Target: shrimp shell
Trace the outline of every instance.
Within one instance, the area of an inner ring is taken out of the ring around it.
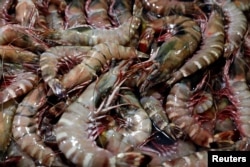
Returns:
[[[170,78],[171,73],[179,68],[184,62],[196,49],[199,43],[201,38],[201,34],[200,27],[194,21],[187,17],[183,16],[174,15],[172,16],[167,16],[150,22],[149,27],[151,27],[155,30],[159,29],[160,27],[164,27],[164,25],[169,24],[168,29],[173,33],[173,37],[165,41],[159,48],[155,55],[148,61],[152,63],[150,70],[152,70],[144,82],[141,87],[141,92],[148,88],[149,88],[161,82],[165,81]],[[143,64],[146,62],[142,62],[142,66]]]
[[[35,52],[44,51],[47,47],[42,41],[34,37],[31,33],[27,33],[24,27],[16,25],[12,25],[8,24],[9,25],[2,26],[0,29],[0,45],[6,45],[11,44],[15,46]]]
[[[18,0],[18,2],[15,8],[16,16],[16,20],[23,26],[30,27],[34,27],[34,25],[36,22],[36,21],[38,18],[39,13],[33,1],[31,0]]]
[[[223,19],[222,15],[219,11],[215,9],[210,16],[208,23],[203,36],[204,38],[203,45],[202,45],[200,50],[195,53],[190,59],[175,72],[171,75],[171,78],[166,83],[170,85],[176,82],[184,77],[187,77],[193,74],[199,70],[203,69],[207,67],[218,60],[222,55],[224,47],[224,41],[225,35],[224,30]]]
[[[15,63],[19,62],[20,64],[25,63],[35,63],[39,60],[39,56],[36,54],[32,52],[22,49],[21,48],[9,45],[3,45],[5,46],[0,46],[0,56],[3,61],[10,63]]]
[[[149,116],[155,124],[160,130],[164,132],[168,135],[172,137],[172,142],[174,142],[173,138],[174,139],[176,138],[176,134],[173,134],[173,132],[175,125],[171,123],[170,122],[165,112],[161,102],[154,97],[152,96],[146,96],[142,98],[141,97],[140,101],[143,107]],[[178,133],[177,136],[179,136]]]
[[[118,27],[110,29],[96,28],[95,28],[88,26],[83,26],[69,29],[65,30],[61,30],[50,32],[44,34],[45,38],[49,41],[52,41],[56,43],[67,45],[76,45],[93,46],[104,42],[108,42],[117,43],[121,45],[126,45],[136,33],[141,23],[141,18],[140,20],[139,16],[141,12],[141,9],[134,9],[139,11],[134,11],[135,15],[134,15],[128,20],[122,24]]]
[[[129,104],[129,106],[120,107],[119,113],[125,120],[125,127],[120,129],[121,133],[128,139],[129,144],[130,144],[135,147],[142,143],[150,136],[152,128],[152,124],[150,119],[148,115],[144,109],[142,107],[139,101],[133,92],[128,90],[126,91],[120,91],[122,95],[120,99],[120,104]]]
[[[44,85],[45,84],[41,83],[26,96],[23,100],[18,106],[15,117],[13,122],[12,131],[14,139],[21,148],[26,153],[33,158],[38,160],[42,165],[51,166],[56,165],[62,166],[60,159],[56,153],[49,147],[44,145],[44,144],[41,138],[37,133],[38,127],[35,117],[40,107],[41,108],[46,102],[46,94],[45,90]]]
[[[231,66],[231,70],[229,75],[227,70],[226,72],[226,76],[225,77],[228,89],[230,90],[231,94],[229,97],[230,100],[236,108],[235,119],[234,117],[237,126],[240,132],[243,137],[250,137],[250,126],[249,115],[250,91],[249,87],[246,82],[245,73],[245,65],[242,59],[237,57],[236,58]],[[229,61],[226,63],[228,64],[231,62]],[[228,65],[224,66],[227,67],[227,66]]]
[[[194,142],[198,145],[207,147],[211,147],[210,146],[209,144],[213,141],[213,137],[212,136],[206,129],[202,128],[195,118],[193,117],[192,116],[192,111],[190,111],[188,104],[191,93],[190,89],[187,84],[181,83],[176,83],[171,89],[166,101],[166,112],[167,114],[169,119],[186,133],[187,133],[192,140]]]
[[[1,104],[11,99],[18,97],[27,93],[31,90],[32,90],[34,86],[38,83],[38,76],[35,74],[31,72],[23,72],[25,73],[17,74],[15,81],[5,88],[0,92],[0,104]]]
[[[95,27],[102,28],[107,28],[112,27],[112,26],[109,15],[108,16],[109,2],[110,4],[109,0],[87,0],[86,3],[85,7],[85,11],[87,15],[87,20],[88,24],[89,24]]]
[[[1,133],[0,142],[0,154],[5,152],[7,149],[10,142],[11,136],[12,123],[13,119],[17,106],[15,101],[13,100],[11,100],[5,103],[1,106],[0,117],[0,135]]]
[[[125,166],[139,166],[141,161],[144,156],[140,153],[124,153],[114,154],[108,150],[99,147],[93,139],[88,137],[89,136],[88,129],[89,117],[94,108],[94,103],[93,98],[95,87],[96,82],[92,82],[85,90],[73,103],[69,105],[57,124],[55,129],[56,135],[56,139],[59,144],[59,149],[63,152],[67,159],[71,160],[75,165],[84,167],[86,166],[90,167],[99,166],[118,166],[119,162]],[[133,158],[131,162],[131,158]]]
[[[227,39],[226,43],[224,47],[224,57],[228,58],[229,57],[231,56],[233,52],[239,48],[241,44],[245,34],[247,31],[247,21],[246,17],[243,13],[233,2],[227,1],[222,4],[222,9],[229,20],[229,23],[227,33]]]
[[[59,95],[64,93],[64,88],[60,86],[61,84],[58,78],[57,79],[57,74],[59,70],[59,60],[64,58],[71,57],[84,57],[91,48],[92,47],[76,46],[59,46],[55,47],[51,47],[41,54],[40,62],[40,66],[42,74],[43,80],[47,83],[54,93],[55,94]]]
[[[96,74],[103,66],[108,61],[112,59],[119,59],[117,60],[126,59],[131,59],[139,57],[147,57],[149,56],[145,54],[136,50],[135,48],[131,47],[126,47],[113,43],[102,43],[95,46],[87,53],[86,58],[83,62],[76,66],[68,73],[63,76],[62,80],[62,84],[64,88],[68,89],[73,87],[79,84],[93,79]]]
[[[81,0],[72,0],[70,4],[66,7],[65,12],[65,21],[66,19],[65,27],[66,29],[75,27],[86,24],[86,17],[83,10],[85,5],[85,2]]]

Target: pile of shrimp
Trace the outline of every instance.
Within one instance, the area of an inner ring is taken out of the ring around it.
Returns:
[[[33,167],[37,166],[56,167],[78,166],[83,167],[98,167],[181,166],[207,166],[208,151],[250,151],[250,39],[250,0],[196,0],[190,1],[176,0],[16,0],[0,0],[0,106],[0,166]]]

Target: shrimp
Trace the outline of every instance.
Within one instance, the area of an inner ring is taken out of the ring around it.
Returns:
[[[161,102],[153,96],[146,96],[142,98],[141,98],[140,102],[147,113],[154,123],[159,129],[160,130],[170,136],[171,136],[170,141],[171,139],[173,143],[176,138],[181,136],[181,134],[175,134],[175,129],[178,129],[175,125],[171,123],[166,115],[163,107]]]
[[[112,18],[116,24],[120,25],[124,23],[131,17],[132,17],[132,3],[131,1],[123,0],[112,0],[112,2],[109,12],[109,14]]]
[[[226,33],[227,35],[226,43],[224,47],[224,57],[228,58],[229,57],[231,56],[233,52],[234,52],[239,48],[241,44],[245,34],[247,31],[247,21],[246,17],[243,13],[233,2],[229,1],[226,1],[221,4],[221,6],[223,11],[227,17],[229,22],[228,27],[228,29]]]
[[[30,156],[38,160],[40,164],[48,166],[63,166],[59,157],[52,149],[44,145],[42,140],[40,136],[36,134],[36,133],[38,129],[36,122],[36,118],[35,118],[38,111],[46,102],[46,94],[45,90],[44,85],[43,83],[40,83],[37,87],[32,90],[22,101],[18,106],[14,119],[12,129],[12,131],[14,139],[24,152],[25,152]]]
[[[195,53],[190,59],[188,59],[186,63],[180,67],[177,71],[172,74],[170,79],[167,82],[168,86],[178,81],[184,77],[187,77],[191,75],[197,71],[205,68],[218,60],[222,56],[224,48],[224,41],[225,35],[224,30],[223,19],[222,15],[220,11],[217,11],[220,9],[216,9],[214,10],[213,10],[208,21],[206,29],[203,36],[204,40],[200,50]]]
[[[233,0],[233,2],[238,8],[244,12],[244,11],[248,11],[250,8],[250,1],[248,0]]]
[[[87,0],[86,3],[85,7],[85,11],[87,14],[87,20],[88,24],[89,24],[95,27],[103,28],[107,28],[112,27],[112,25],[110,19],[108,15],[108,11],[110,3],[109,0]]]
[[[165,109],[169,119],[186,133],[187,133],[192,140],[192,141],[198,145],[206,147],[210,147],[210,143],[213,142],[213,138],[211,134],[207,130],[200,126],[199,122],[193,117],[192,116],[192,112],[188,105],[190,96],[191,96],[191,91],[188,85],[184,83],[176,83],[171,89],[169,94],[167,97]]]
[[[195,2],[181,2],[177,0],[143,0],[142,3],[145,9],[150,11],[154,13],[159,16],[166,16],[170,14],[172,12],[175,14],[184,14],[189,15],[197,12],[196,16],[197,15],[201,13],[203,13],[199,7]]]
[[[38,10],[35,5],[33,1],[31,0],[18,0],[16,7],[15,6],[16,19],[22,26],[33,27],[34,27],[35,24],[39,14]]]
[[[144,109],[142,107],[139,101],[133,92],[129,90],[124,90],[120,92],[121,95],[120,100],[120,104],[129,104],[129,106],[121,106],[119,111],[118,112],[122,117],[123,120],[124,118],[125,126],[118,130],[127,138],[127,142],[131,144],[131,145],[135,147],[142,143],[150,136],[152,128],[152,124],[150,119],[148,115]]]
[[[117,60],[126,59],[130,59],[140,57],[148,57],[148,55],[138,51],[135,48],[131,47],[126,47],[113,43],[102,43],[95,46],[87,53],[86,58],[86,59],[76,66],[66,74],[63,76],[61,82],[62,82],[62,86],[67,90],[81,83],[91,80],[97,75],[96,73],[103,67],[106,62],[112,59],[119,59]]]
[[[167,161],[163,163],[162,164],[163,167],[170,167],[174,166],[175,167],[184,167],[182,166],[189,167],[197,166],[202,167],[207,167],[208,157],[208,152],[206,151],[202,151],[198,152],[182,157],[169,161]]]
[[[92,47],[76,46],[58,46],[56,47],[51,47],[41,54],[40,61],[40,66],[43,79],[49,86],[55,94],[63,94],[65,90],[61,87],[59,86],[61,85],[59,79],[57,78],[57,74],[59,70],[59,60],[61,59],[65,59],[65,60],[74,58],[82,60],[83,58],[91,48]]]
[[[236,108],[236,111],[234,115],[234,119],[236,123],[238,129],[243,137],[250,137],[250,131],[249,110],[249,104],[250,90],[246,82],[245,73],[245,66],[244,62],[241,58],[237,57],[234,60],[232,65],[230,66],[230,61],[228,60],[224,70],[225,72],[225,79],[227,87],[231,93],[228,96],[229,99]]]
[[[151,72],[146,79],[142,84],[140,90],[142,93],[147,88],[149,88],[157,84],[165,81],[170,78],[172,72],[178,69],[184,62],[196,49],[200,41],[201,37],[200,27],[194,21],[187,17],[174,15],[172,16],[168,16],[152,21],[148,26],[153,28],[153,29],[158,31],[159,27],[164,27],[165,24],[172,25],[167,28],[174,36],[167,40],[159,47],[157,51],[148,61],[135,65],[135,66],[139,67],[144,66],[148,64],[153,64],[147,69]]]
[[[23,27],[16,25],[6,25],[2,27],[0,27],[0,45],[6,45],[11,44],[15,46],[35,52],[40,52],[44,51],[47,47],[45,44],[33,36],[32,35],[32,34],[26,32],[24,27]]]
[[[94,95],[96,82],[92,82],[78,98],[72,103],[68,106],[56,125],[55,129],[56,135],[56,139],[59,144],[59,149],[63,152],[67,159],[71,160],[75,164],[78,166],[90,166],[88,167],[97,166],[118,166],[122,164],[125,166],[139,166],[144,157],[141,153],[133,152],[129,152],[114,154],[110,151],[99,147],[93,139],[88,137],[89,135],[88,129],[89,129],[90,116],[95,108],[94,106],[93,95]]]
[[[6,102],[11,99],[14,99],[29,92],[38,82],[38,77],[37,75],[32,73],[33,72],[23,72],[25,73],[17,74],[17,75],[12,83],[1,91],[0,94],[0,104]]]
[[[137,5],[134,5],[134,13],[132,17],[118,27],[110,29],[96,28],[91,27],[89,26],[85,26],[77,27],[65,30],[61,30],[49,32],[44,34],[46,40],[61,44],[68,45],[85,45],[92,46],[105,42],[110,42],[117,43],[121,45],[125,45],[133,38],[136,33],[138,28],[139,28],[141,21],[139,17],[141,13],[141,8],[137,9]]]
[[[0,115],[0,131],[1,135],[0,142],[0,154],[5,152],[7,149],[10,142],[11,136],[12,123],[13,119],[17,106],[15,101],[14,100],[10,100],[2,105]]]
[[[20,149],[20,147],[13,141],[12,141],[8,149],[7,153],[8,157],[20,157],[20,158],[16,164],[15,162],[16,167],[36,167],[35,163],[32,159],[31,157],[30,157]]]
[[[21,48],[9,45],[3,45],[5,46],[0,46],[0,56],[3,61],[10,63],[17,63],[17,62],[21,64],[24,63],[31,63],[31,64],[35,63],[39,60],[39,56],[36,54],[32,52],[25,50]]]
[[[84,10],[85,2],[81,0],[72,0],[70,4],[66,7],[65,12],[65,17],[66,23],[65,27],[66,29],[74,27],[78,27],[78,26],[86,24],[86,17],[83,10]]]
[[[64,30],[65,26],[64,23],[65,25],[62,15],[57,11],[59,10],[57,6],[55,4],[51,3],[50,3],[48,7],[48,13],[46,17],[46,20],[48,24],[48,26],[50,29],[59,30]]]
[[[100,106],[101,100],[102,100],[112,91],[113,91],[112,94],[117,93],[119,93],[114,91],[118,91],[122,83],[123,84],[127,78],[126,73],[128,69],[131,64],[131,62],[124,60],[117,65],[110,69],[110,70],[99,77],[96,86],[96,91],[93,97],[94,98],[95,106],[96,108],[99,104]],[[109,107],[107,106],[111,103],[108,98],[105,105],[105,107]],[[109,97],[113,100],[114,100],[113,97]]]

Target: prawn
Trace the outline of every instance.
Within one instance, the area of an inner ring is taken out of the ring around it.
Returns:
[[[57,76],[59,69],[60,60],[63,59],[67,61],[69,59],[79,59],[79,61],[83,60],[83,58],[91,48],[92,47],[78,46],[59,46],[55,47],[51,47],[41,54],[40,61],[40,67],[43,80],[46,82],[55,94],[63,94],[64,90],[63,87],[60,87],[60,82]]]
[[[177,0],[157,0],[159,1],[151,0],[142,0],[142,3],[145,9],[150,11],[155,14],[162,17],[162,16],[166,16],[172,13],[176,14],[189,15],[194,13],[194,11],[198,13],[198,14],[195,15],[202,14],[203,14],[197,2],[181,2]]]
[[[222,11],[220,11],[219,7],[215,7],[215,10],[213,10],[210,16],[208,21],[207,26],[203,35],[203,45],[202,45],[200,50],[198,51],[189,59],[176,71],[172,74],[170,79],[167,82],[168,85],[171,85],[184,77],[187,77],[193,74],[197,71],[205,68],[218,60],[222,56],[224,48],[224,40],[225,36],[224,29],[222,13]]]
[[[143,107],[149,116],[152,120],[152,121],[159,129],[161,131],[172,137],[171,138],[172,142],[174,142],[175,139],[181,136],[181,134],[175,134],[176,129],[178,129],[178,127],[177,127],[169,121],[168,117],[167,117],[161,102],[153,96],[146,96],[142,98],[141,97],[140,101]]]
[[[213,138],[209,131],[200,126],[199,122],[193,117],[192,116],[192,111],[189,107],[188,105],[191,94],[192,93],[189,87],[186,83],[177,83],[171,88],[170,92],[167,97],[165,109],[166,113],[171,121],[180,128],[186,133],[187,133],[194,143],[201,146],[210,147],[210,143],[213,142]]]
[[[65,27],[66,29],[74,27],[78,27],[78,26],[86,24],[86,17],[83,10],[86,3],[81,0],[72,0],[70,4],[66,7],[65,12],[65,19],[66,25]]]
[[[32,52],[25,50],[21,48],[9,45],[5,45],[1,46],[0,44],[0,55],[1,59],[5,62],[12,63],[17,63],[17,62],[21,64],[26,63],[31,63],[31,64],[35,63],[39,60],[39,56],[36,54]]]
[[[90,26],[84,26],[72,28],[65,30],[60,30],[49,32],[44,34],[46,40],[65,45],[85,45],[92,46],[105,42],[110,42],[117,43],[121,45],[126,45],[134,36],[137,32],[137,30],[139,27],[141,23],[140,15],[143,9],[139,8],[139,10],[135,4],[134,6],[134,12],[132,17],[118,27],[113,28],[109,29],[98,28],[94,28]]]
[[[22,101],[18,106],[13,122],[12,131],[14,139],[21,148],[26,153],[33,158],[37,159],[42,165],[51,166],[53,165],[58,166],[63,166],[63,165],[58,155],[50,148],[44,145],[40,136],[36,134],[37,130],[38,130],[38,126],[36,123],[36,118],[35,118],[38,111],[46,102],[47,101],[46,97],[46,93],[43,82],[42,84],[41,82],[37,87],[32,90]]]
[[[23,167],[27,166],[32,167],[36,167],[35,163],[32,159],[31,157],[30,157],[20,149],[20,148],[13,140],[10,144],[10,145],[7,152],[8,157],[19,157],[20,155],[20,158],[18,162],[14,164],[18,167]]]
[[[35,74],[31,72],[26,72],[18,74],[17,74],[13,82],[2,90],[0,93],[0,104],[6,102],[11,99],[14,99],[29,92],[29,91],[33,89],[38,82],[38,76]]]
[[[243,137],[250,137],[250,123],[248,118],[249,116],[249,108],[249,104],[250,90],[246,82],[245,74],[246,70],[245,69],[245,65],[243,61],[240,57],[236,57],[231,65],[231,60],[228,60],[224,70],[225,74],[225,79],[227,87],[228,90],[229,88],[230,93],[228,96],[229,99],[236,108],[236,112],[233,114],[238,129]]]
[[[119,45],[115,43],[101,43],[91,48],[91,50],[87,53],[86,58],[79,64],[72,69],[67,74],[63,75],[61,82],[63,87],[67,90],[73,87],[82,83],[93,79],[97,74],[96,74],[107,62],[108,61],[112,59],[117,59],[119,60],[124,59],[143,58],[143,57],[147,59],[148,55],[138,51],[135,48],[131,47],[126,47]]]
[[[112,0],[111,6],[109,10],[109,14],[112,18],[116,24],[120,25],[127,21],[131,16],[132,18],[132,3],[131,1],[123,0]]]
[[[118,113],[122,116],[122,120],[123,118],[125,123],[118,131],[124,135],[128,143],[135,147],[142,143],[150,136],[152,128],[152,124],[150,119],[148,115],[144,109],[142,107],[139,101],[133,92],[129,90],[123,90],[120,92],[121,96],[119,100],[121,102],[118,104],[130,104],[128,105],[119,107]]]
[[[11,135],[12,123],[13,119],[17,106],[15,101],[14,100],[10,100],[2,105],[0,113],[0,131],[1,135],[0,142],[0,154],[5,152],[7,149],[9,145],[11,139]]]
[[[31,34],[26,32],[26,30],[24,27],[16,25],[7,25],[0,27],[0,45],[6,45],[11,44],[18,47],[27,49],[28,50],[35,52],[42,52],[48,47],[39,39],[38,39]]]
[[[58,10],[59,10],[57,5],[53,3],[49,3],[48,8],[48,13],[46,17],[46,20],[48,24],[48,26],[50,29],[59,30],[64,30],[65,26],[64,23],[65,25],[63,18],[61,14]]]
[[[108,14],[109,5],[110,1],[108,0],[87,0],[86,3],[85,7],[85,11],[87,14],[87,20],[88,24],[89,24],[95,27],[102,28],[107,28],[112,27],[112,25],[109,17]]]
[[[171,25],[166,28],[173,36],[164,42],[153,55],[148,61],[140,63],[135,65],[135,67],[147,66],[148,63],[152,65],[147,69],[151,72],[142,84],[140,90],[142,92],[147,88],[149,88],[159,83],[163,82],[167,80],[171,77],[171,73],[179,68],[184,62],[196,49],[201,39],[201,34],[200,27],[194,21],[187,17],[174,15],[172,16],[168,16],[152,21],[148,26],[152,28],[156,31],[159,31],[160,27],[164,27],[164,25]]]
[[[18,0],[17,4],[15,8],[15,15],[17,22],[18,22],[23,26],[30,27],[34,27],[35,24],[38,18],[39,13],[37,8],[32,0]]]
[[[67,159],[71,160],[75,164],[79,166],[118,166],[122,164],[125,166],[139,166],[141,162],[144,158],[143,154],[135,152],[129,152],[114,154],[110,151],[99,147],[93,139],[88,137],[89,135],[88,129],[89,129],[90,116],[95,108],[94,106],[93,95],[94,95],[96,82],[92,82],[78,98],[72,103],[68,106],[56,125],[55,129],[56,135],[56,139],[59,144],[59,149],[63,152]]]
[[[237,7],[234,2],[228,1],[226,1],[221,4],[220,4],[223,11],[227,17],[229,22],[227,32],[226,30],[227,39],[226,37],[226,42],[224,48],[224,57],[228,58],[229,57],[239,48],[242,42],[241,42],[245,35],[247,31],[247,21],[246,17],[242,11],[238,8]]]

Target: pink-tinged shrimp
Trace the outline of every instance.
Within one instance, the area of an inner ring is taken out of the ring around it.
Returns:
[[[35,74],[31,72],[23,72],[25,73],[17,74],[11,84],[4,88],[0,93],[0,104],[1,104],[11,99],[14,99],[29,92],[38,82],[38,76]]]
[[[249,87],[246,82],[245,71],[246,73],[245,67],[246,67],[242,58],[236,57],[231,65],[229,64],[232,63],[228,60],[226,65],[225,66],[225,78],[227,86],[227,89],[229,89],[230,93],[228,96],[229,99],[236,108],[236,111],[232,111],[237,128],[240,132],[243,138],[244,137],[250,137],[250,130],[249,111],[250,95],[250,91]]]
[[[40,66],[43,79],[49,86],[55,94],[62,94],[64,91],[63,87],[60,87],[60,82],[58,78],[57,79],[58,72],[60,69],[60,60],[65,60],[66,63],[68,61],[66,60],[75,59],[79,59],[80,63],[83,59],[83,58],[91,48],[92,47],[78,46],[59,46],[55,47],[51,47],[41,54],[40,61]]]
[[[224,57],[230,57],[232,54],[234,52],[239,48],[241,44],[245,34],[247,30],[247,21],[246,17],[243,13],[233,2],[229,1],[226,1],[221,4],[221,7],[225,14],[228,20],[228,28],[226,34],[227,39],[224,47]]]
[[[170,32],[172,36],[163,43],[158,49],[154,56],[153,56],[147,61],[140,64],[134,65],[141,68],[141,66],[145,67],[145,64],[152,64],[148,69],[151,73],[147,77],[141,87],[141,93],[147,88],[151,87],[157,84],[165,81],[170,78],[171,74],[175,71],[184,63],[186,59],[192,55],[198,46],[201,39],[201,34],[200,27],[194,21],[187,17],[175,15],[171,16],[167,16],[153,21],[148,24],[148,27],[150,27],[157,32],[162,30],[167,24],[167,30],[165,30]]]
[[[1,135],[0,140],[0,154],[5,152],[7,149],[11,140],[11,135],[12,123],[17,106],[15,101],[13,100],[11,100],[7,102],[3,104],[2,103],[0,114],[0,131]]]
[[[87,53],[86,58],[80,64],[76,66],[66,74],[63,76],[62,81],[61,80],[63,86],[66,90],[72,88],[77,85],[93,79],[97,74],[96,73],[101,70],[101,69],[109,60],[114,59],[120,60],[124,59],[131,59],[141,57],[147,57],[149,56],[145,54],[136,50],[135,48],[131,47],[126,47],[119,45],[115,43],[102,43],[95,46]]]
[[[109,0],[87,0],[86,3],[85,7],[85,11],[87,15],[87,20],[88,24],[92,25],[94,27],[103,28],[107,28],[112,27],[111,20],[110,22],[110,17],[108,16],[108,12],[110,4]]]
[[[49,32],[44,34],[46,40],[65,45],[82,45],[86,46],[87,45],[92,46],[100,43],[107,42],[117,43],[121,45],[125,45],[130,42],[131,38],[133,38],[136,33],[138,28],[139,28],[141,21],[139,17],[142,9],[137,9],[137,5],[134,5],[134,13],[132,17],[118,27],[109,29],[98,28],[94,28],[89,26],[83,26],[69,29],[65,30],[61,30]]]
[[[56,139],[59,144],[59,148],[69,160],[78,166],[87,166],[91,167],[98,166],[100,167],[105,166],[118,166],[122,164],[125,166],[139,166],[144,157],[143,154],[136,152],[121,152],[117,154],[114,154],[110,151],[102,148],[97,145],[93,138],[89,137],[88,128],[89,130],[90,117],[93,113],[95,109],[94,105],[93,96],[95,93],[95,88],[96,82],[92,82],[78,98],[72,103],[68,106],[59,121],[56,125],[55,129],[56,135]],[[130,148],[129,144],[127,147]],[[123,142],[119,144],[124,144]]]
[[[41,165],[52,166],[63,166],[61,162],[60,161],[59,154],[57,154],[50,148],[44,144],[42,138],[37,134],[38,129],[38,125],[36,122],[36,116],[38,112],[38,111],[46,102],[47,101],[46,97],[46,93],[43,82],[41,83],[26,96],[18,106],[15,117],[13,122],[12,131],[14,139],[23,151],[27,153],[28,155],[37,160]]]
[[[202,152],[197,152],[186,156],[175,159],[170,161],[165,161],[167,162],[162,163],[162,167],[194,167],[194,166],[201,167],[207,167],[208,165],[208,152],[206,151],[200,151]]]
[[[24,27],[16,25],[6,25],[0,28],[0,45],[6,45],[11,44],[15,46],[35,52],[44,51],[47,47],[43,42],[36,38],[31,34],[26,31]]]
[[[38,18],[39,13],[37,8],[32,0],[18,0],[17,4],[15,8],[15,15],[17,22],[21,24],[23,26],[29,27],[33,28],[36,23],[36,21]]]
[[[191,93],[192,93],[188,85],[184,83],[176,83],[171,89],[169,95],[168,94],[165,108],[166,106],[166,112],[168,116],[169,119],[176,125],[184,131],[184,133],[188,134],[192,141],[198,145],[208,147],[210,147],[210,143],[213,142],[213,138],[209,131],[208,131],[202,127],[198,121],[192,116],[193,114],[191,109],[189,106],[189,98],[191,97]]]
[[[5,46],[0,46],[0,55],[1,59],[5,62],[12,63],[17,63],[17,62],[21,64],[24,63],[35,63],[39,60],[39,56],[36,54],[32,52],[25,50],[21,48],[9,45],[3,45]]]
[[[203,34],[203,43],[199,51],[198,51],[180,67],[177,71],[172,74],[171,73],[171,78],[166,83],[170,85],[178,81],[184,77],[187,77],[193,74],[199,70],[207,67],[218,60],[222,55],[224,48],[224,41],[225,35],[224,30],[223,17],[221,12],[217,9],[213,10],[210,16],[204,33]]]
[[[68,6],[66,7],[65,12],[65,29],[76,27],[86,24],[86,17],[84,11],[85,2],[82,0],[72,0]]]

